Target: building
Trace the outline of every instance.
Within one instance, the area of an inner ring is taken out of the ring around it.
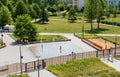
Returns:
[[[108,0],[106,1],[110,4],[116,4],[114,5],[118,6],[119,0]]]
[[[77,5],[78,0],[72,0],[72,4],[73,6]]]
[[[78,3],[78,10],[80,10],[84,5],[84,0],[78,0],[77,5]]]
[[[72,4],[73,6],[77,5],[79,10],[84,6],[84,1],[86,0],[72,0]],[[107,3],[111,4],[111,3],[116,5],[117,7],[120,0],[106,0],[107,2]]]
[[[78,10],[80,10],[84,5],[84,0],[72,0],[72,4],[73,6],[77,5],[78,6]]]

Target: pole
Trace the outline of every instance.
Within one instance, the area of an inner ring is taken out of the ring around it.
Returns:
[[[61,56],[62,50],[62,46],[60,46],[60,64],[61,62]]]
[[[84,39],[84,23],[82,26],[82,36]]]
[[[84,19],[83,17],[82,26],[82,38],[84,38]]]
[[[22,73],[22,59],[23,57],[21,51],[21,44],[19,45],[20,53],[20,65],[21,75]]]
[[[39,61],[39,57],[41,56],[37,56],[38,60],[38,65],[37,63],[38,71],[38,77],[40,77],[39,67],[40,69]]]
[[[39,68],[40,68],[39,61],[40,56],[38,56],[40,55],[36,56],[37,60],[37,64],[38,72],[38,77],[40,77]]]
[[[114,57],[116,55],[116,51],[117,45],[117,36],[115,36],[115,46]]]

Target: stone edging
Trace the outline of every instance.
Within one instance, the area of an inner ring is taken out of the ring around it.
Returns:
[[[5,42],[4,45],[0,46],[0,49],[6,47],[6,46]]]

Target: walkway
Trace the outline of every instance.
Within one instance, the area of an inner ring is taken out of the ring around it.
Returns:
[[[40,77],[58,77],[56,76],[50,72],[44,69],[42,70],[40,70],[39,73]],[[36,71],[28,73],[30,77],[38,77],[38,71]]]
[[[120,34],[96,34],[99,36],[120,36]]]
[[[15,44],[15,41],[6,34],[8,33],[3,33],[4,37],[3,35],[3,41],[6,43],[7,47],[0,49],[0,66],[1,66],[14,63],[18,62],[18,64],[20,59],[19,52],[19,44],[18,46],[16,42]],[[32,60],[36,60],[35,59],[34,55],[30,52],[29,52],[28,48],[25,47],[27,46],[23,46],[21,47],[23,58],[24,56],[23,61],[23,62],[27,62]]]
[[[117,70],[118,71],[120,71],[120,61],[115,59],[113,59],[113,62],[110,61],[106,58],[101,58],[101,59],[104,63]]]

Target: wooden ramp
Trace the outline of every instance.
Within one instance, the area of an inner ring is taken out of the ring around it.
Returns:
[[[109,49],[115,46],[114,45],[114,44],[102,39],[82,39],[82,41],[93,47],[98,50],[102,50]]]

